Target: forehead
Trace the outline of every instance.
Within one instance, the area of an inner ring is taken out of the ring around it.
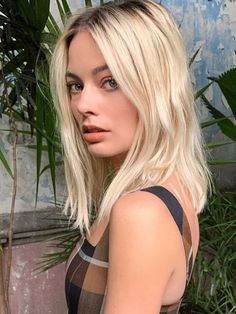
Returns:
[[[98,46],[92,36],[88,31],[81,31],[75,35],[70,44],[68,52],[68,70],[72,69],[71,68],[80,70],[81,71],[85,70],[87,68],[93,68],[99,65],[104,64],[106,63],[104,58]]]

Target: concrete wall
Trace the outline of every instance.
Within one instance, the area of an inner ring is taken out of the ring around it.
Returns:
[[[13,255],[11,273],[10,290],[9,295],[11,314],[63,314],[67,313],[66,306],[66,302],[64,292],[64,283],[65,265],[63,264],[59,265],[48,271],[40,273],[35,270],[37,264],[42,256],[46,252],[53,252],[47,248],[45,242],[40,242],[38,243],[32,243],[24,245],[17,245],[13,247]],[[4,253],[8,253],[6,249]]]
[[[162,3],[170,9],[179,25],[185,40],[189,57],[193,56],[194,53],[200,46],[201,50],[191,68],[192,74],[192,81],[194,85],[194,90],[197,91],[208,82],[207,77],[216,76],[225,71],[236,66],[236,0],[231,0],[162,0]],[[236,166],[232,163],[231,165],[217,166],[211,167],[221,187],[235,191],[236,173]],[[207,92],[208,99],[220,110],[227,116],[232,115],[217,85],[213,85]],[[236,160],[236,144],[225,146],[211,151],[211,156],[217,159],[227,159]],[[206,142],[215,142],[228,141],[228,139],[222,134],[217,125],[204,130]],[[209,118],[208,110],[198,102],[198,107],[203,121]]]

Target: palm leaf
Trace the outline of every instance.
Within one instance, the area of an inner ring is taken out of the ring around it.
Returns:
[[[213,82],[211,82],[207,84],[198,91],[196,92],[194,96],[195,96],[195,99],[197,99],[202,96],[207,89],[211,86]]]
[[[47,21],[46,26],[50,34],[53,34],[57,38],[60,34],[61,33],[60,29],[53,16],[49,11],[49,16]]]
[[[223,142],[209,143],[205,145],[205,149],[212,149],[220,147],[231,144],[233,144],[236,142],[232,141],[230,142]]]
[[[65,13],[67,15],[65,16],[71,15],[71,11],[69,6],[66,0],[60,0],[62,1],[62,5]]]
[[[43,137],[41,131],[40,133],[38,128],[43,129],[44,112],[43,108],[43,104],[44,100],[41,93],[38,90],[37,94],[36,103],[37,107],[36,114],[36,122],[37,126],[36,133],[36,202],[37,202],[39,186],[40,175],[41,167],[42,154],[43,150],[42,149],[43,141]]]
[[[51,167],[49,163],[48,165],[47,165],[41,170],[40,175],[41,176],[45,171],[49,169],[50,171]],[[58,166],[60,166],[64,164],[64,162],[62,161],[55,161],[55,165]],[[48,151],[48,148],[47,149]]]
[[[65,26],[66,18],[66,14],[64,10],[63,6],[60,2],[59,0],[56,0],[59,13],[62,21]]]
[[[50,241],[49,242],[48,247],[52,248],[57,250],[57,252],[49,253],[44,254],[41,258],[43,260],[36,264],[38,265],[36,269],[34,270],[41,271],[39,272],[45,271],[61,263],[66,261],[69,257],[73,249],[78,242],[81,236],[81,235],[78,230],[72,230],[67,228],[66,232],[65,230],[61,235],[56,236]]]
[[[3,165],[8,173],[11,177],[12,178],[13,178],[13,174],[11,169],[6,158],[5,157],[0,147],[0,159]]]
[[[224,121],[228,118],[227,117],[223,117],[223,118],[216,119],[212,119],[201,123],[201,128],[205,128],[211,126],[215,124],[217,124],[222,121]]]
[[[64,25],[65,25],[68,15],[71,15],[71,11],[66,0],[56,0],[59,13],[62,21]]]
[[[201,47],[198,49],[197,50],[191,58],[189,62],[189,67],[191,67],[191,66],[195,60],[198,54],[201,49]]]
[[[225,72],[218,77],[220,78],[210,77],[210,78],[212,81],[217,82],[231,109],[235,117],[236,117],[236,68],[233,68],[226,72]]]
[[[218,159],[208,159],[208,164],[211,165],[223,165],[232,164],[236,163],[236,160],[232,160]]]
[[[203,94],[201,97],[201,98],[204,103],[207,107],[208,109],[215,119],[221,119],[223,120],[221,121],[218,120],[218,123],[217,123],[223,133],[227,136],[234,141],[236,141],[236,125],[233,124],[233,122],[218,110],[214,107],[211,104],[208,100]]]

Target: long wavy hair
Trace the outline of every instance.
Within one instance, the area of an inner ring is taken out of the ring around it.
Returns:
[[[161,5],[149,0],[122,1],[118,4],[110,3],[98,7],[85,9],[74,15],[69,19],[68,24],[57,44],[52,58],[51,71],[51,86],[57,111],[62,143],[64,149],[65,171],[68,190],[68,197],[64,208],[75,220],[74,226],[80,228],[81,232],[89,232],[91,212],[93,208],[97,214],[98,219],[108,217],[113,205],[121,195],[152,185],[160,185],[175,172],[183,185],[189,192],[194,207],[198,213],[202,210],[206,200],[208,184],[210,176],[203,150],[202,136],[197,117],[185,50],[181,35],[177,26],[168,11]],[[115,173],[111,174],[111,168],[107,159],[97,158],[91,155],[88,151],[70,108],[70,97],[67,90],[65,77],[68,61],[68,50],[73,37],[79,32],[86,30],[90,33],[100,49],[111,72],[122,91],[137,108],[139,117],[138,125],[133,143],[120,169]]]

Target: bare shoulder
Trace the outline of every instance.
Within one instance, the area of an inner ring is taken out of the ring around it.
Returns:
[[[147,192],[141,191],[137,191],[126,195],[120,198],[115,204],[111,212],[109,227],[109,260],[107,301],[105,309],[105,314],[110,313],[137,313],[151,313],[158,312],[161,306],[166,287],[175,269],[175,261],[183,247],[180,234],[177,227],[165,205],[159,198]]]
[[[126,227],[129,231],[129,235],[131,231],[132,232],[136,233],[147,240],[152,238],[156,236],[161,240],[160,235],[166,236],[167,232],[171,236],[170,231],[172,235],[176,234],[177,227],[171,216],[166,206],[161,199],[152,194],[148,192],[142,191],[138,191],[136,192],[130,193],[120,198],[114,205],[111,213],[110,222],[111,233],[116,231],[116,226],[119,228],[122,237],[123,235]],[[124,230],[121,230],[122,227]]]
[[[171,237],[172,244],[171,246],[174,253],[173,247],[177,247],[183,246],[183,240],[176,223],[173,218],[165,203],[158,197],[149,192],[142,191],[138,191],[126,195],[120,198],[115,204],[111,213],[111,223],[112,225],[111,232],[117,223],[119,230],[122,227],[132,228],[134,232],[137,226],[137,233],[142,226],[145,232],[145,239],[153,238],[154,235],[160,239],[159,244],[165,245],[166,241]],[[188,224],[191,237],[193,252],[193,259],[195,259],[198,250],[199,240],[199,224],[198,217],[195,210],[192,205],[189,195],[176,184],[167,186],[167,190],[175,197],[182,208]],[[152,230],[155,233],[151,233]],[[144,236],[144,233],[140,233]],[[164,237],[167,240],[163,240]],[[123,231],[121,236],[124,234]]]

